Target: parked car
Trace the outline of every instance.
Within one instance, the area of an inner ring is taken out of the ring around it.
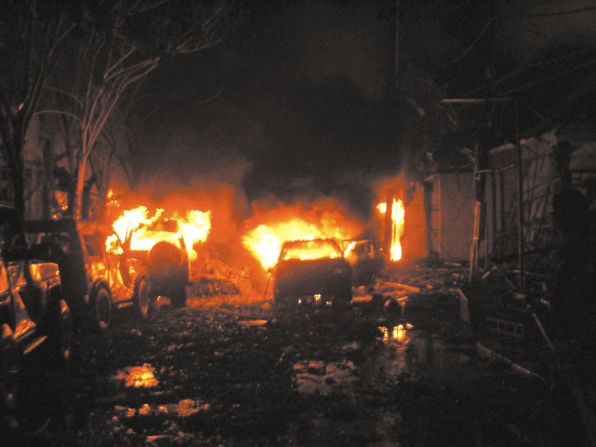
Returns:
[[[344,258],[341,249],[334,239],[315,239],[309,240],[288,241],[283,244],[277,264],[273,272],[274,292],[274,304],[307,303],[315,303],[341,305],[349,304],[352,298],[351,278],[352,272],[350,266]]]
[[[8,205],[0,204],[0,413],[11,414],[20,408],[23,401],[29,401],[24,396],[30,395],[32,388],[23,383],[23,371],[29,363],[30,359],[43,356],[45,370],[49,367],[60,367],[70,359],[72,348],[72,319],[68,305],[63,297],[58,264],[38,259],[38,246],[27,247],[22,232],[19,228],[16,211]],[[39,375],[46,371],[35,371]],[[35,382],[43,382],[40,378]]]
[[[353,275],[353,286],[373,284],[374,280],[381,272],[384,266],[384,257],[373,240],[366,239],[358,240],[346,241],[347,245],[345,252],[345,258],[352,267]]]
[[[76,320],[80,323],[90,321],[92,326],[99,330],[106,330],[111,325],[113,309],[132,307],[136,315],[141,318],[146,318],[150,310],[152,297],[148,278],[146,261],[126,251],[116,254],[108,253],[105,248],[106,233],[96,224],[67,218],[59,220],[28,221],[25,226],[28,237],[46,248],[46,258],[59,263],[63,289]]]

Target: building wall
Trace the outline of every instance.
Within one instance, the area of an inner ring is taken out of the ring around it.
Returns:
[[[444,260],[467,260],[469,256],[469,251],[472,238],[473,224],[473,213],[475,200],[474,191],[474,178],[472,173],[464,172],[462,173],[442,173],[433,175],[431,179],[427,179],[432,182],[432,240],[433,250]]]

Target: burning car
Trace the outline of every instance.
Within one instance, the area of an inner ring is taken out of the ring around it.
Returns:
[[[112,224],[113,234],[106,239],[106,252],[116,255],[129,253],[144,261],[147,267],[147,277],[150,283],[153,298],[162,295],[168,296],[175,307],[185,306],[187,295],[186,287],[189,280],[190,262],[197,258],[196,245],[206,241],[211,228],[210,211],[188,210],[182,213],[176,211],[167,213],[164,209],[157,209],[152,212],[145,206],[139,206],[135,208],[124,210]]]
[[[69,308],[63,298],[58,264],[39,260],[39,246],[28,247],[18,226],[15,209],[0,204],[0,253],[2,258],[0,264],[0,413],[13,413],[21,407],[21,403],[29,400],[24,396],[33,392],[31,388],[23,385],[23,370],[36,353],[48,354],[46,365],[59,367],[69,360],[72,348],[72,321]],[[36,382],[40,382],[36,371]]]
[[[382,271],[384,264],[384,257],[373,240],[366,239],[362,240],[357,240],[347,241],[347,246],[344,252],[346,260],[352,266],[353,274],[353,283],[355,286],[372,284],[374,280]]]
[[[59,263],[62,285],[75,318],[79,322],[90,320],[93,326],[101,331],[107,329],[111,323],[113,308],[133,307],[136,314],[143,319],[147,316],[151,305],[151,297],[150,284],[148,279],[146,262],[133,254],[123,251],[117,255],[105,251],[105,231],[101,231],[99,225],[88,222],[79,222],[73,219],[32,221],[26,223],[26,231],[29,238],[45,247],[45,258]]]
[[[348,304],[352,298],[352,271],[350,266],[344,258],[341,250],[335,239],[310,239],[285,242],[282,247],[278,262],[273,272],[274,290],[274,304],[302,303],[307,302],[333,304],[337,305]]]

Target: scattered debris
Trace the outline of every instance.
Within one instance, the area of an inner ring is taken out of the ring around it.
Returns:
[[[510,367],[512,371],[527,377],[533,377],[541,380],[545,380],[544,377],[530,370],[489,348],[478,342],[476,345],[478,355],[483,358],[497,361],[502,363]]]

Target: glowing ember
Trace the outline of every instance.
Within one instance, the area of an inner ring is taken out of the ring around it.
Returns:
[[[163,209],[157,209],[152,215],[146,206],[140,206],[134,209],[126,210],[111,224],[115,233],[106,239],[106,249],[109,253],[121,254],[124,246],[136,251],[148,251],[157,243],[163,241],[169,242],[176,246],[181,247],[181,237],[184,241],[188,255],[190,261],[197,259],[197,254],[194,249],[194,245],[207,239],[211,228],[211,216],[209,211],[190,210],[184,215],[174,213],[168,216]]]
[[[243,244],[260,262],[264,269],[266,270],[272,267],[276,264],[279,257],[282,245],[285,241],[298,240],[310,240],[318,238],[334,238],[340,240],[352,238],[345,229],[324,223],[313,223],[299,218],[295,218],[273,224],[263,224],[259,225],[243,237]]]
[[[402,200],[393,199],[391,210],[391,237],[390,260],[393,261],[397,261],[401,260],[403,256],[401,242],[401,238],[404,232],[405,214],[405,209]],[[377,210],[384,215],[387,211],[387,205],[385,201],[377,205]]]

